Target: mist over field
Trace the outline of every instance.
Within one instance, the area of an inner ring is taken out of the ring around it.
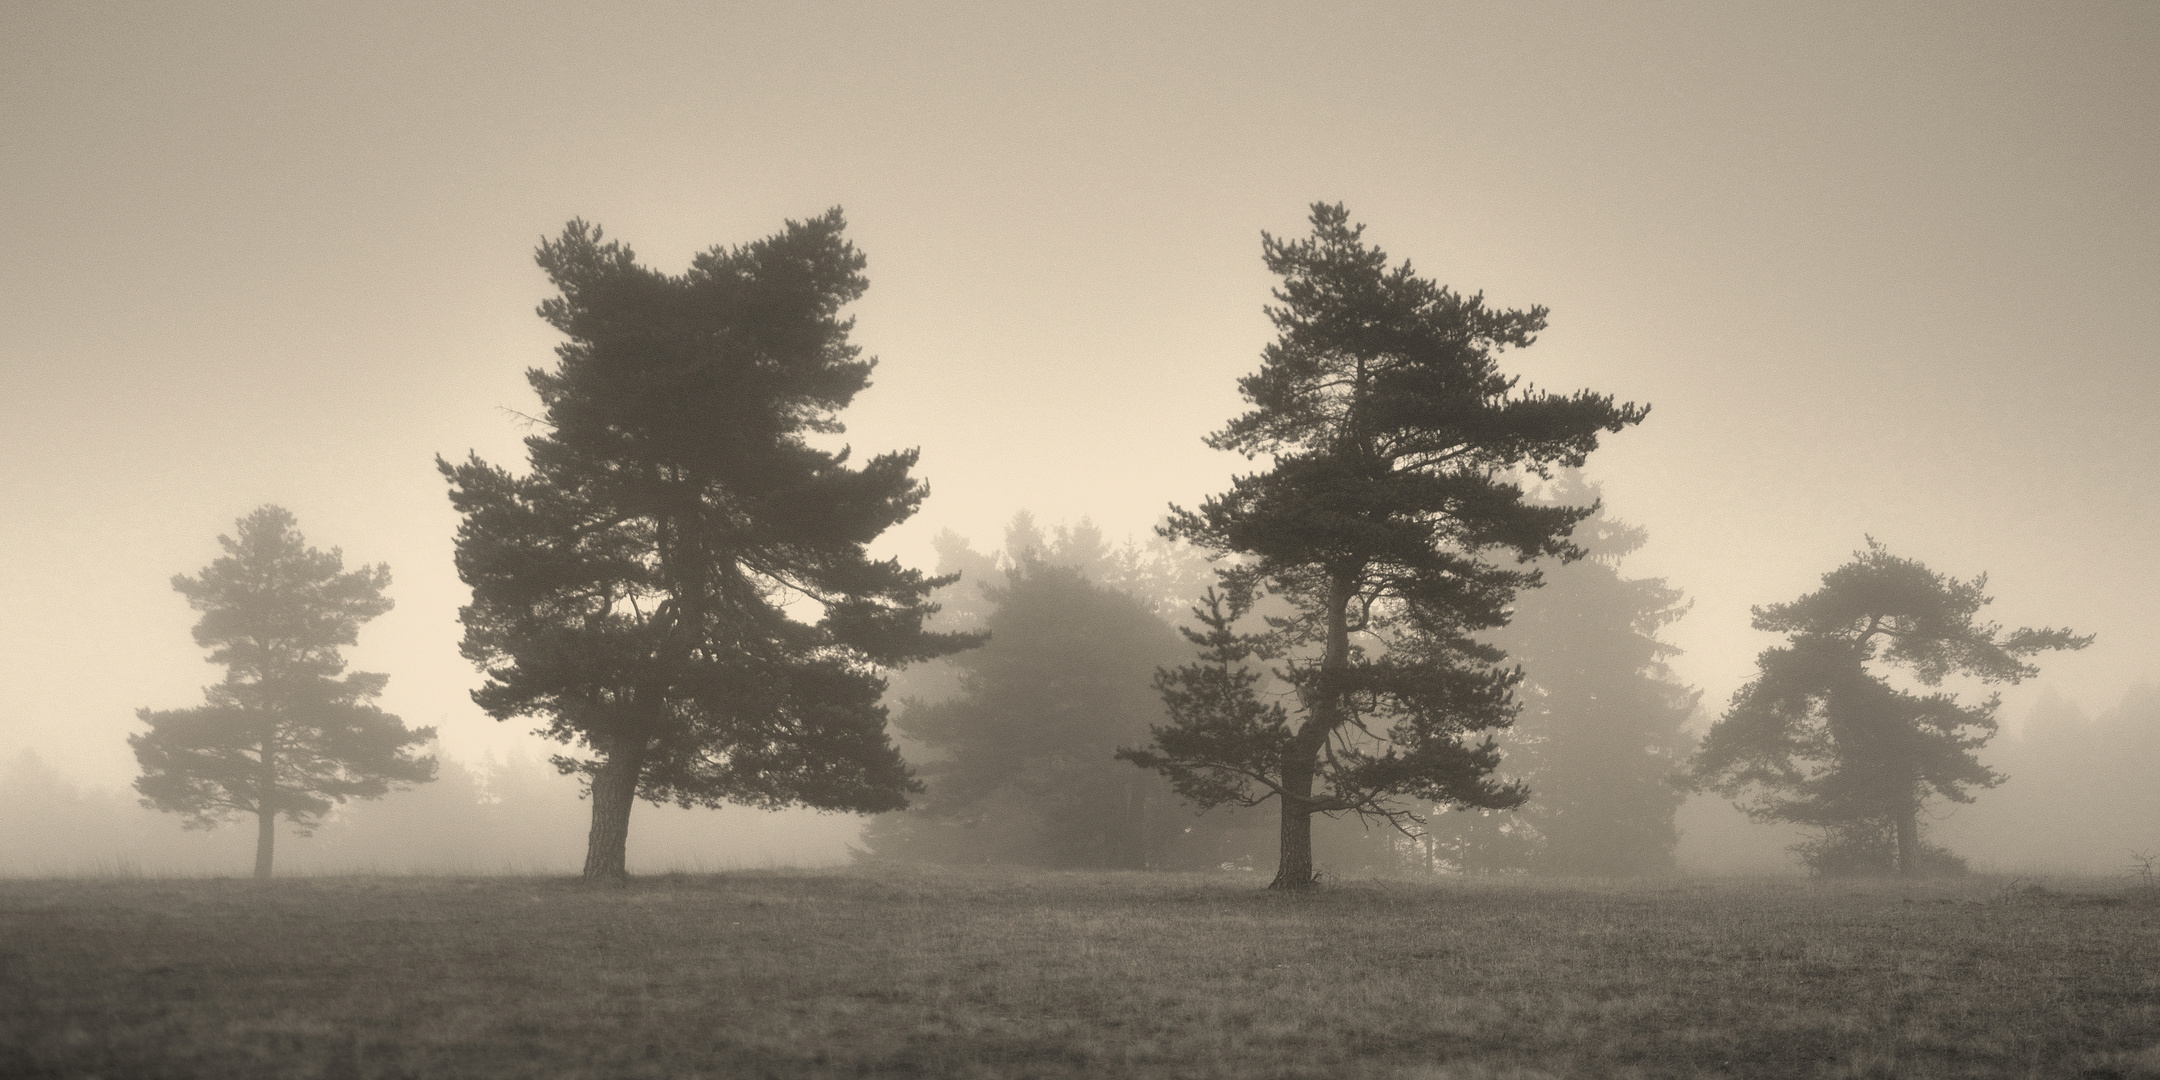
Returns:
[[[375,801],[350,803],[307,838],[287,831],[279,838],[278,873],[572,874],[583,859],[590,809],[573,778],[562,777],[545,760],[521,759],[470,764],[448,759],[434,782]],[[211,831],[183,831],[177,819],[140,808],[132,792],[80,787],[61,778],[29,751],[7,765],[0,804],[7,831],[0,852],[8,876],[91,875],[244,876],[253,857],[255,836],[247,823]],[[811,813],[767,814],[749,810],[695,811],[640,805],[631,850],[631,868],[638,873],[842,865],[862,823],[853,817]]]
[[[1929,811],[1930,837],[1966,857],[1978,873],[2126,877],[2160,846],[2160,789],[2147,776],[2160,754],[2160,687],[2139,683],[2114,704],[2093,714],[2049,691],[1981,752],[1981,759],[2009,779],[1968,806],[1936,804]],[[279,873],[560,874],[574,872],[583,855],[591,813],[576,780],[534,756],[461,761],[430,745],[441,765],[437,780],[372,801],[348,802],[308,838],[281,826]],[[183,829],[177,818],[142,808],[132,791],[69,779],[31,750],[22,750],[0,770],[0,875],[235,876],[246,872],[254,837],[244,822],[209,831]],[[633,873],[849,865],[866,855],[865,816],[807,811],[701,810],[639,803],[634,812],[628,860]],[[1753,823],[1717,795],[1692,795],[1676,811],[1675,868],[1689,874],[1802,874],[1790,847],[1805,835],[1797,827]],[[1076,544],[1071,529],[1049,530],[1066,541],[1046,551],[1132,592],[1176,593],[1194,586],[1198,564],[1161,561],[1116,563],[1119,553],[1083,524]],[[1000,548],[982,555],[954,536],[939,570],[966,569],[979,579],[945,590],[944,626],[978,626],[993,606],[980,587],[1012,571]],[[1351,820],[1321,835],[1318,859],[1330,872],[1351,879],[1412,873],[1405,865],[1375,862],[1373,841],[1399,842]],[[1274,844],[1270,814],[1223,809],[1206,822],[1236,821],[1246,845],[1220,866],[1263,877]],[[958,669],[943,661],[902,672],[888,698],[896,707],[951,699],[960,689]],[[1006,530],[1008,548],[1046,545],[1043,530],[1024,514]],[[970,828],[962,853],[970,863],[1013,856]],[[941,755],[919,744],[903,743],[914,762],[935,762]],[[1190,806],[1172,814],[1198,824]]]
[[[2129,876],[2135,854],[2160,848],[2160,790],[2145,778],[2160,751],[2160,693],[2142,686],[2095,718],[2053,698],[2025,720],[2024,735],[2006,737],[1983,756],[2012,780],[1933,823],[1935,837],[1972,861],[1976,872]],[[438,781],[376,802],[351,803],[308,839],[280,838],[280,873],[571,873],[582,858],[590,811],[572,778],[561,777],[547,762],[531,759],[474,763],[445,760]],[[253,834],[244,827],[188,832],[173,818],[140,808],[132,792],[79,784],[63,777],[27,750],[0,772],[0,874],[25,877],[60,874],[244,876],[252,852]],[[864,823],[860,817],[799,811],[774,814],[740,808],[703,812],[642,804],[636,809],[629,857],[633,873],[847,865]],[[1716,796],[1695,796],[1678,811],[1680,868],[1698,874],[1799,874],[1802,870],[1786,847],[1800,837],[1795,828],[1753,824]]]
[[[2154,855],[2155,834],[2160,831],[2160,790],[2140,778],[2160,756],[2160,687],[2140,683],[2113,706],[2092,715],[2056,696],[2043,697],[2011,733],[1998,737],[1979,757],[2009,779],[2000,787],[1980,794],[1971,805],[1935,805],[1929,810],[1930,837],[1969,859],[1974,871],[1999,874],[2076,874],[2129,878],[2139,866],[2138,855]],[[1750,823],[1715,796],[1696,796],[1679,813],[1681,864],[1693,873],[1797,872],[1798,865],[1785,847],[1801,837],[1797,828]]]

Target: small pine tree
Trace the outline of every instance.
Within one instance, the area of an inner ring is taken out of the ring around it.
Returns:
[[[266,505],[238,522],[237,538],[218,537],[227,554],[193,577],[177,575],[172,583],[203,616],[193,630],[194,641],[228,669],[224,680],[206,689],[206,704],[190,709],[137,712],[150,729],[128,738],[143,772],[134,785],[146,807],[185,815],[189,828],[210,828],[236,815],[254,815],[259,823],[255,876],[270,877],[278,815],[307,835],[335,803],[381,797],[395,785],[419,784],[435,778],[435,758],[410,756],[409,748],[433,739],[434,728],[411,729],[373,704],[388,681],[387,674],[345,673],[340,647],[356,643],[359,625],[389,610],[387,565],[343,571],[341,551],[308,548],[290,512]]]

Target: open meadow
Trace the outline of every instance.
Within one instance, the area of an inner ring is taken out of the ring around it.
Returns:
[[[1688,878],[1628,883],[1491,881],[1343,882],[1288,896],[1236,876],[863,869],[656,876],[605,889],[554,878],[321,877],[274,880],[116,878],[0,881],[0,1073],[12,1077],[1145,1077],[2160,1076],[2160,891],[2108,880],[2044,882],[1980,877],[1915,884]]]

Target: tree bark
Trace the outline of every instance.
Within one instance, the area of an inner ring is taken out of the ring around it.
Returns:
[[[1311,841],[1312,791],[1320,755],[1333,731],[1345,721],[1342,683],[1350,665],[1347,607],[1354,593],[1354,582],[1344,573],[1332,577],[1328,610],[1328,627],[1319,680],[1308,718],[1290,742],[1282,768],[1282,813],[1278,870],[1270,889],[1299,889],[1315,884]]]
[[[258,809],[258,841],[254,869],[254,877],[259,880],[269,879],[272,875],[276,813],[274,809]]]
[[[1900,875],[1906,877],[1916,877],[1921,875],[1917,812],[1917,808],[1907,808],[1899,814],[1896,823],[1898,870]]]
[[[259,880],[269,879],[272,875],[277,807],[276,798],[277,787],[276,778],[277,747],[273,739],[265,735],[259,747],[259,765],[258,788],[255,801],[258,818],[258,842],[253,876]]]
[[[1283,779],[1282,809],[1278,871],[1269,889],[1298,889],[1310,887],[1316,883],[1312,856],[1310,794],[1312,779],[1310,764],[1302,762],[1293,769],[1286,769]]]
[[[627,880],[626,851],[629,818],[642,768],[642,753],[619,749],[608,756],[593,776],[591,794],[593,807],[587,856],[582,875],[584,881],[620,883]]]
[[[1283,850],[1267,888],[1306,888],[1319,879],[1313,878],[1313,774],[1320,769],[1320,754],[1337,728],[1344,726],[1344,680],[1350,671],[1350,598],[1356,594],[1356,582],[1345,572],[1338,572],[1328,584],[1328,638],[1320,659],[1320,685],[1313,687],[1311,713],[1290,743],[1290,755],[1283,762]]]

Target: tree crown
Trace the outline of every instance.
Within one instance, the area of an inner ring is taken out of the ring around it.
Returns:
[[[2037,673],[2039,667],[2023,659],[2044,651],[2084,649],[2094,638],[2058,628],[2020,628],[2005,634],[1998,623],[1978,621],[1979,610],[1993,601],[1986,593],[1986,574],[1964,581],[1931,570],[1917,561],[1892,555],[1870,536],[1865,551],[1855,551],[1853,560],[1824,575],[1822,587],[1791,602],[1752,608],[1754,628],[1801,638],[1822,637],[1849,643],[1863,661],[1880,659],[1910,670],[1924,684],[1935,687],[1951,674],[1968,674],[1983,681],[2016,683]]]
[[[1980,621],[1979,612],[1988,602],[1985,574],[1965,581],[1935,572],[1915,560],[1893,556],[1871,537],[1866,550],[1822,577],[1822,587],[1793,601],[1754,609],[1755,628],[1787,635],[1787,641],[1760,654],[1757,677],[1737,691],[1726,713],[1708,732],[1689,772],[1694,788],[1750,797],[1742,807],[1759,820],[1789,821],[1831,830],[1888,830],[1901,820],[1910,828],[1918,809],[1931,795],[1971,803],[1973,789],[1993,788],[2005,779],[1975,756],[1998,729],[1999,694],[1969,705],[1947,692],[1918,694],[1899,689],[1868,665],[1879,662],[1907,671],[1929,688],[1958,673],[1987,683],[2020,681],[2038,670],[2024,659],[2041,651],[2082,649],[2094,639],[2061,629],[2003,631],[1998,624]]]
[[[1464,296],[1416,274],[1408,259],[1390,270],[1386,252],[1366,245],[1343,205],[1314,204],[1311,237],[1286,242],[1263,232],[1264,260],[1282,280],[1267,311],[1279,338],[1264,350],[1262,368],[1238,382],[1242,395],[1255,407],[1207,439],[1211,447],[1253,455],[1330,451],[1362,457],[1384,457],[1399,468],[1501,469],[1525,464],[1540,472],[1552,465],[1580,466],[1602,430],[1616,432],[1646,416],[1648,407],[1614,406],[1612,397],[1584,391],[1561,397],[1524,386],[1498,369],[1498,356],[1508,348],[1528,347],[1546,324],[1547,309],[1499,310],[1486,307],[1482,294]]]
[[[345,669],[340,647],[356,643],[360,625],[392,609],[394,602],[382,594],[391,580],[386,563],[344,572],[341,549],[323,552],[307,546],[290,511],[267,504],[237,523],[237,539],[221,534],[217,540],[226,553],[195,576],[176,575],[171,583],[202,616],[192,632],[197,645],[210,650],[209,661],[228,666],[233,678],[259,681],[276,678],[334,677]]]
[[[229,669],[224,681],[207,688],[202,706],[171,711],[137,710],[149,730],[128,737],[144,773],[134,784],[146,806],[185,815],[188,827],[210,827],[234,813],[284,816],[305,834],[338,802],[381,797],[394,786],[428,782],[437,770],[433,757],[412,757],[409,749],[435,738],[434,728],[411,729],[373,704],[389,679],[384,673],[345,672],[340,647],[356,643],[360,625],[393,607],[383,592],[391,579],[386,564],[343,572],[341,552],[310,549],[288,510],[268,504],[238,522],[237,537],[219,536],[225,554],[193,577],[178,574],[172,583],[203,616],[194,629],[195,641]]]
[[[1479,558],[1480,551],[1504,547],[1519,559],[1580,556],[1566,535],[1592,508],[1532,504],[1505,471],[1516,468],[1544,477],[1554,466],[1579,466],[1605,433],[1641,422],[1648,408],[1586,391],[1561,397],[1523,386],[1497,368],[1506,348],[1528,346],[1545,323],[1545,309],[1496,310],[1417,275],[1407,261],[1390,270],[1386,252],[1367,246],[1342,205],[1315,204],[1310,238],[1287,242],[1263,234],[1265,261],[1283,280],[1268,311],[1280,334],[1239,389],[1253,408],[1207,438],[1211,447],[1275,459],[1272,471],[1235,478],[1230,492],[1208,499],[1197,513],[1174,507],[1166,531],[1209,548],[1252,556],[1250,572],[1292,592],[1319,587],[1319,579],[1356,580],[1367,600],[1398,600],[1422,632],[1447,636],[1501,624],[1508,597],[1538,580],[1533,572],[1504,570]]]
[[[536,253],[559,293],[540,305],[540,316],[565,334],[555,370],[528,373],[544,407],[544,430],[526,439],[533,471],[522,478],[478,460],[440,464],[461,514],[457,564],[474,597],[464,612],[464,653],[490,675],[474,698],[494,717],[542,716],[552,737],[634,764],[641,796],[707,804],[722,800],[873,810],[895,807],[913,784],[885,736],[879,671],[973,644],[974,636],[923,632],[937,580],[866,553],[865,545],[915,511],[929,490],[910,474],[917,452],[884,453],[851,468],[848,451],[814,448],[807,436],[842,431],[836,415],[866,384],[872,365],[850,341],[840,310],[866,288],[863,256],[847,241],[838,209],[751,244],[705,252],[680,276],[641,267],[630,249],[577,220]],[[564,759],[564,767],[592,772],[599,762]]]
[[[1498,371],[1500,353],[1532,343],[1546,312],[1495,310],[1426,279],[1365,242],[1341,205],[1315,204],[1310,238],[1288,242],[1263,234],[1264,261],[1282,280],[1267,311],[1279,334],[1239,389],[1252,408],[1206,439],[1211,447],[1274,460],[1192,511],[1174,507],[1164,533],[1238,560],[1221,572],[1221,591],[1199,612],[1211,661],[1170,671],[1161,685],[1174,723],[1155,732],[1158,752],[1136,752],[1130,759],[1168,772],[1189,796],[1234,801],[1280,794],[1302,814],[1347,810],[1398,817],[1381,803],[1388,795],[1501,809],[1522,802],[1521,788],[1489,780],[1499,755],[1490,738],[1473,745],[1464,737],[1508,724],[1519,673],[1500,668],[1501,653],[1475,635],[1505,623],[1510,600],[1540,577],[1522,564],[1539,556],[1580,557],[1568,533],[1595,508],[1534,504],[1510,472],[1538,475],[1581,463],[1603,433],[1641,422],[1648,409],[1585,391],[1564,397],[1539,392]],[[1270,594],[1288,604],[1241,650],[1277,663],[1272,673],[1293,693],[1303,723],[1279,728],[1255,695],[1259,676],[1225,659],[1237,636],[1229,624]]]

